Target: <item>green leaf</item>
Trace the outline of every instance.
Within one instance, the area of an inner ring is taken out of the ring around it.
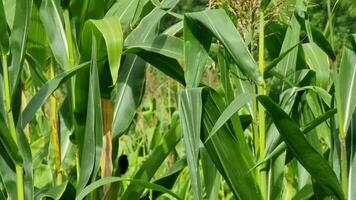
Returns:
[[[160,23],[161,18],[167,14],[166,11],[164,11],[158,8],[154,8],[148,15],[144,17],[135,29],[129,34],[125,40],[125,46],[129,46],[132,44],[136,44],[139,42],[144,42],[149,41],[152,39],[157,35],[158,31],[159,21]]]
[[[136,179],[125,179],[118,177],[106,177],[101,179],[94,182],[86,187],[81,193],[77,195],[76,200],[81,200],[84,198],[93,191],[98,188],[104,185],[116,182],[127,181],[128,181],[133,184],[141,187],[158,191],[166,193],[177,199],[182,199],[174,193],[168,189],[164,187],[157,184],[154,184],[144,180]]]
[[[328,194],[333,194],[337,196],[341,199],[344,199],[343,193],[337,178],[335,174],[329,165],[329,164],[307,141],[300,130],[297,124],[281,109],[270,98],[262,95],[257,97],[260,102],[266,109],[270,115],[278,130],[282,138],[293,154],[297,159],[310,174],[315,181],[322,186],[323,191]]]
[[[67,181],[57,186],[50,186],[47,188],[46,188],[39,193],[36,194],[35,197],[36,200],[41,200],[50,198],[52,199],[59,200],[64,192],[67,186],[68,182]]]
[[[227,182],[235,196],[241,199],[262,199],[260,190],[253,173],[250,170],[254,164],[254,161],[239,142],[232,130],[230,123],[228,123],[219,129],[217,133],[208,140],[204,145],[211,159],[216,167]],[[216,92],[210,90],[205,94],[203,96],[204,101],[203,110],[204,108],[203,115],[204,128],[202,131],[202,141],[205,141],[219,117],[221,116],[221,112],[226,109],[221,98]]]
[[[63,16],[61,8],[55,0],[43,0],[39,9],[40,17],[46,32],[51,49],[56,60],[64,69],[68,69],[70,65],[69,56],[68,44],[64,28],[64,24],[62,20]]]
[[[325,89],[328,87],[329,78],[330,74],[329,67],[329,61],[327,55],[314,43],[305,43],[307,44],[303,44],[303,49],[305,53],[305,55],[306,61],[309,67],[316,72],[316,82],[317,86],[319,86]]]
[[[153,183],[156,184],[160,185],[168,189],[172,189],[176,181],[181,173],[185,168],[187,165],[186,157],[183,157],[183,158],[175,162],[173,166],[169,169],[169,171],[162,176],[155,180]],[[152,194],[152,198],[150,199],[156,199],[161,195],[164,193],[157,191],[153,191]],[[149,200],[150,198],[150,194],[148,193],[142,198],[139,199],[142,200]]]
[[[177,81],[183,85],[185,85],[184,74],[184,72],[181,66],[178,62],[177,60],[158,54],[150,52],[144,51],[140,51],[142,52],[135,53],[138,55],[151,65],[170,77]]]
[[[342,127],[346,134],[352,118],[352,114],[356,107],[356,53],[349,49],[345,47],[343,54],[340,65],[340,71],[338,77],[337,83],[338,88],[336,90],[336,95],[340,95],[340,103],[337,104],[341,106],[340,111],[338,107],[339,116],[340,114],[342,117]],[[338,97],[337,100],[338,102]]]
[[[178,98],[178,104],[180,120],[182,126],[183,134],[183,140],[188,164],[190,171],[191,182],[194,196],[195,199],[202,199],[202,193],[201,189],[199,168],[198,159],[199,154],[200,134],[202,110],[202,88],[192,88],[180,92]]]
[[[36,94],[30,101],[27,105],[23,111],[22,116],[22,121],[21,128],[24,128],[31,120],[34,116],[37,111],[46,101],[51,94],[64,82],[74,75],[79,71],[89,66],[89,62],[85,62],[70,70],[64,72],[58,75],[53,79],[49,81],[44,85],[41,88]]]
[[[113,138],[119,137],[128,128],[132,121],[136,113],[136,109],[139,105],[141,100],[145,81],[146,62],[136,55],[128,54],[125,59],[121,67],[120,73],[118,79],[118,81],[113,92],[114,96],[112,97],[114,103],[113,124],[112,128]]]
[[[15,92],[15,89],[18,85],[21,73],[24,60],[27,40],[27,36],[30,22],[31,18],[31,13],[33,1],[31,0],[16,0],[16,5],[14,21],[14,26],[13,26],[10,38],[10,50],[12,55],[12,59],[11,66],[9,69],[9,73],[11,88],[12,96]]]
[[[184,51],[185,79],[187,88],[191,88],[198,87],[201,81],[204,70],[209,56],[208,53],[210,47],[211,41],[212,36],[207,30],[200,27],[187,17],[185,17],[184,20],[183,36],[184,38]],[[199,37],[197,35],[202,32],[206,32],[208,34],[200,34]]]
[[[301,44],[299,43],[298,43],[294,45],[287,50],[283,52],[276,58],[271,61],[265,68],[264,74],[268,74],[266,73],[273,69],[273,67],[274,67],[284,58],[292,51]]]
[[[13,162],[20,165],[24,162],[23,161],[22,157],[15,142],[12,138],[10,134],[9,130],[6,124],[6,122],[3,116],[0,113],[0,140],[5,149],[7,153],[11,158]]]
[[[16,130],[17,135],[19,152],[21,153],[23,160],[23,166],[24,174],[23,172],[24,188],[24,195],[25,199],[33,199],[34,197],[34,182],[33,171],[32,154],[29,142],[25,134],[22,129],[18,126]],[[22,117],[20,113],[18,124],[22,124],[21,118],[22,120]]]
[[[115,16],[113,17],[109,17],[98,20],[90,20],[86,21],[83,29],[82,42],[84,46],[82,51],[87,51],[86,55],[89,55],[90,48],[91,44],[90,39],[91,41],[91,35],[92,31],[97,34],[100,33],[104,40],[105,41],[111,75],[114,84],[117,80],[123,46],[123,35],[120,23],[120,19]],[[101,57],[98,58],[101,59]]]
[[[331,59],[335,61],[336,59],[336,55],[331,45],[324,35],[323,34],[323,33],[313,26],[311,24],[311,32],[313,36],[313,42],[317,44]]]
[[[209,132],[209,137],[207,138],[205,142],[208,140],[217,133],[220,128],[237,112],[244,106],[249,102],[253,100],[255,96],[253,94],[247,93],[243,93],[235,98],[229,105],[222,113],[214,125],[210,133]]]
[[[134,53],[143,50],[159,54],[178,60],[184,60],[183,51],[183,41],[180,39],[172,36],[166,35],[160,35],[156,37],[149,40],[143,41],[136,41],[136,43],[131,42],[129,43],[125,43],[125,45],[130,45],[128,46],[124,46],[128,49],[123,53]]]
[[[280,58],[286,51],[287,53],[289,49],[293,49],[292,51],[285,55],[285,57],[281,60],[279,61],[275,68],[276,72],[280,74],[285,78],[292,83],[294,83],[295,76],[293,74],[296,70],[297,59],[298,53],[298,48],[294,48],[293,47],[298,43],[299,43],[300,32],[301,28],[295,16],[293,14],[290,24],[287,29],[283,42],[280,53]],[[288,88],[288,85],[280,80],[276,78],[272,78],[271,88],[271,92],[273,96],[273,97],[281,95],[280,94],[280,93]]]
[[[221,176],[218,172],[216,167],[215,167],[213,162],[210,158],[209,155],[204,147],[200,147],[200,153],[202,166],[204,177],[205,188],[207,197],[206,199],[211,200],[213,200],[218,199],[220,182],[221,180]]]
[[[197,40],[204,40],[199,42],[205,47],[205,43],[209,34],[213,34],[218,40],[220,40],[238,66],[247,77],[257,83],[261,83],[263,80],[259,72],[259,70],[252,56],[242,38],[227,14],[226,14],[224,10],[208,10],[200,12],[185,14],[185,21],[187,21],[184,28],[185,30],[189,29],[194,30],[199,26],[204,27],[199,29],[205,31],[210,31],[205,33],[203,38],[200,31],[198,35],[194,35]],[[196,33],[196,31],[191,33]]]
[[[16,175],[14,171],[11,168],[3,157],[4,156],[0,155],[0,173],[2,182],[5,188],[8,195],[11,199],[17,199],[17,194],[16,179]]]
[[[79,178],[76,190],[78,195],[82,191],[89,181],[91,177],[94,181],[99,168],[100,160],[102,144],[103,130],[103,126],[101,105],[101,101],[99,79],[97,65],[97,51],[96,40],[93,35],[92,44],[92,57],[90,71],[90,75],[88,97],[87,112],[85,128],[85,132],[82,138],[77,138],[83,141],[82,149],[80,149],[80,167]]]
[[[126,32],[130,27],[132,22],[133,22],[135,15],[135,14],[138,10],[139,4],[143,1],[137,0],[133,0],[129,1],[125,0],[117,0],[111,7],[105,15],[105,17],[112,16],[117,16],[120,20],[123,32]]]
[[[0,3],[0,36],[1,34],[0,43],[0,54],[7,54],[9,50],[9,39],[8,28],[6,19],[5,12],[2,0]]]

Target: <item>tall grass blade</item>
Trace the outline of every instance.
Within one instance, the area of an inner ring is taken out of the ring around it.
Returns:
[[[178,97],[178,104],[180,120],[182,126],[183,134],[183,139],[187,161],[189,167],[192,187],[195,199],[202,199],[202,195],[200,178],[198,157],[199,157],[200,134],[202,110],[202,88],[192,88],[181,91]]]

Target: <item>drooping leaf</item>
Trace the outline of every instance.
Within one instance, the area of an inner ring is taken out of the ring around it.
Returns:
[[[178,60],[182,60],[184,59],[183,52],[183,42],[181,39],[171,36],[163,34],[149,40],[143,41],[136,41],[136,43],[131,42],[124,45],[130,45],[128,46],[124,46],[128,49],[123,53],[134,53],[143,50],[156,53],[159,54]]]
[[[184,40],[184,49],[185,79],[187,88],[191,88],[198,87],[201,81],[202,76],[209,56],[208,53],[210,47],[211,41],[211,34],[207,30],[200,27],[200,26],[195,25],[188,17],[184,17],[184,26],[183,30]],[[208,34],[200,34],[198,39],[197,35],[202,32],[206,32]]]
[[[82,39],[83,47],[82,51],[86,51],[86,55],[90,55],[91,37],[92,31],[97,35],[100,33],[103,38],[105,42],[107,53],[110,69],[112,79],[115,84],[117,80],[123,46],[123,35],[120,23],[120,19],[115,16],[113,17],[109,17],[98,20],[89,20],[84,24]],[[102,59],[99,56],[98,59]]]
[[[318,182],[319,185],[321,185],[324,192],[331,195],[334,195],[341,199],[344,199],[343,193],[337,178],[335,174],[329,165],[329,164],[307,141],[300,130],[299,126],[281,109],[270,98],[266,96],[257,97],[259,101],[266,109],[272,118],[282,138],[293,154],[297,159],[310,174],[314,180]]]
[[[186,23],[184,28],[193,30],[200,26],[205,27],[199,29],[209,31],[202,36],[200,31],[198,35],[194,35],[195,38],[200,41],[202,46],[206,47],[207,38],[209,34],[213,34],[218,40],[220,40],[230,54],[233,59],[241,69],[244,74],[250,79],[258,83],[262,83],[262,78],[260,74],[257,66],[252,56],[238,31],[237,31],[235,27],[228,16],[224,11],[219,9],[220,10],[208,10],[200,12],[185,14],[185,19]],[[197,32],[194,30],[193,34]]]

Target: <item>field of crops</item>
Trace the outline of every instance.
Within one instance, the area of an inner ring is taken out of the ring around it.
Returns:
[[[199,200],[317,200],[321,199],[356,200],[356,23],[356,0],[0,0],[0,199],[19,200],[43,199],[136,200],[160,199]]]

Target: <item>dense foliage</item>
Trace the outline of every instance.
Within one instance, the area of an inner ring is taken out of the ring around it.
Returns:
[[[192,199],[272,199],[356,199],[356,190],[352,189],[356,182],[356,140],[354,126],[356,122],[356,23],[356,4],[353,0],[103,0],[0,0],[0,199]]]

